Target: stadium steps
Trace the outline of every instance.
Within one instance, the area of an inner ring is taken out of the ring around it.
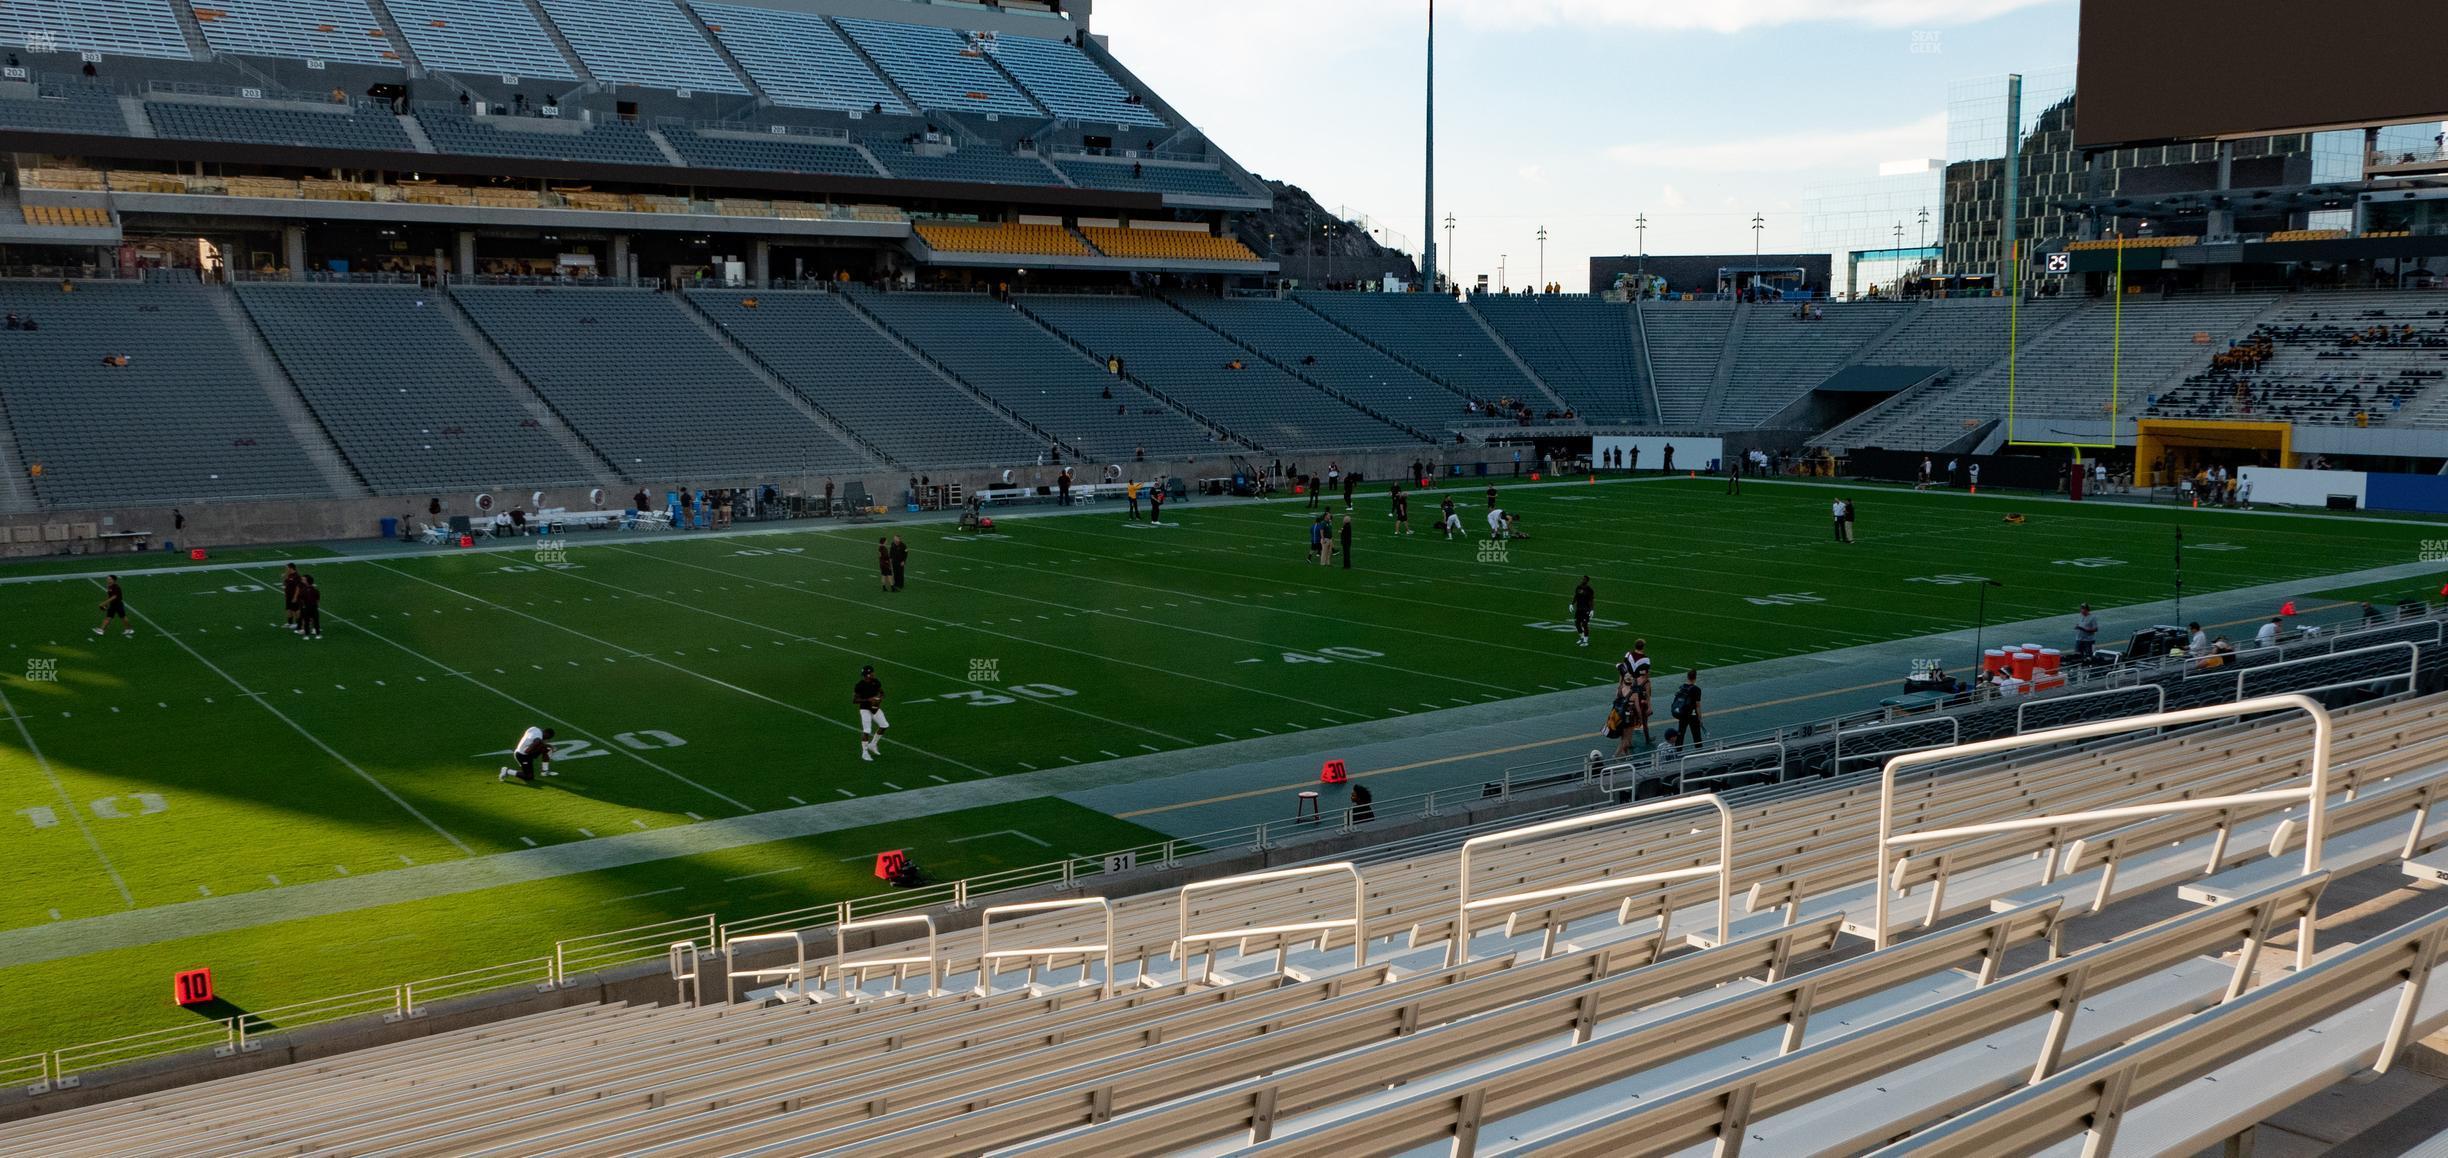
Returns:
[[[677,5],[684,17],[711,48],[715,54],[742,84],[757,103],[758,108],[773,107],[780,103],[771,98],[741,61],[737,59],[723,39],[707,23],[691,4],[683,2]]]
[[[0,399],[0,513],[30,513],[39,508],[29,484],[24,457],[18,451],[13,427],[9,423],[4,399]]]
[[[395,119],[416,150],[421,153],[439,153],[425,132],[420,122],[411,114],[395,114]]]
[[[672,166],[683,168],[691,167],[687,161],[657,128],[647,127],[642,130],[646,137],[663,155]]]
[[[983,59],[1022,99],[1038,109],[1039,115],[1051,118],[1059,117],[1037,93],[1015,73],[1006,67],[995,52],[990,51],[983,54]]]
[[[1719,429],[1727,394],[1732,385],[1741,347],[1757,306],[1738,304],[1732,312],[1708,392],[1703,400],[1700,413],[1701,424],[1704,429]]]
[[[1441,444],[1444,440],[1364,404],[1299,371],[1292,365],[1283,362],[1183,305],[1169,294],[1159,296],[1159,300],[1172,309],[1225,339],[1254,357],[1322,393],[1370,417],[1432,444]]]
[[[869,53],[866,48],[831,16],[823,16],[825,23],[860,62],[907,108],[922,115],[930,111],[897,83],[891,72]]]
[[[1132,373],[1126,366],[1117,378],[1217,434],[1220,446],[1236,443],[1253,450],[1264,451],[1268,449],[1225,425],[1209,417],[1192,406]],[[1102,370],[1105,362],[1087,345],[1031,311],[1015,297],[1011,304],[1016,315],[1048,336],[1070,347],[1091,364]]]
[[[1558,412],[1575,409],[1556,392],[1502,336],[1478,310],[1465,297],[1462,313],[1471,318],[1492,343],[1507,359],[1540,393],[1554,410]]]
[[[689,294],[673,294],[680,306],[680,313],[715,342],[732,353],[735,360],[750,372],[752,376],[825,432],[856,447],[879,462],[897,469],[905,466],[813,401],[736,338],[714,322]]]
[[[839,294],[851,313],[913,360],[925,366],[941,380],[967,394],[982,406],[994,412],[1016,427],[1028,431],[1043,443],[1060,446],[1077,461],[1092,461],[1083,449],[1024,418],[955,372],[868,309],[857,294]]]
[[[1881,403],[1812,441],[1818,445],[1851,447],[1858,446],[1880,446],[1890,449],[1925,449],[1918,446],[1893,446],[1879,440],[1889,438],[1936,402],[2000,374],[2008,358],[2002,355],[1984,367],[1951,376],[1927,391],[1910,391]],[[2015,352],[2030,348],[2078,322],[2087,307],[2073,309],[2038,332],[2023,336]]]
[[[568,39],[554,22],[539,0],[520,0],[571,69],[571,75],[592,85],[596,82],[596,78]]]
[[[601,472],[600,478],[629,480],[608,455],[586,438],[505,358],[500,350],[451,295],[444,293],[437,296],[446,304],[445,315],[463,342],[490,368],[499,382],[558,444],[580,464]]]
[[[211,308],[231,332],[260,385],[305,457],[326,483],[331,493],[343,497],[365,497],[375,492],[355,466],[350,463],[273,354],[263,334],[238,301],[228,283],[204,291]]]
[[[220,57],[203,34],[199,21],[193,12],[191,3],[182,0],[169,5],[177,22],[190,55],[197,61],[214,61]]]
[[[116,98],[126,120],[129,135],[138,138],[153,138],[157,135],[145,110],[141,97],[124,95]]]
[[[378,24],[396,52],[409,78],[422,79],[428,74],[413,46],[403,32],[385,0],[366,0]],[[418,139],[423,146],[422,139],[412,133],[412,139]]]

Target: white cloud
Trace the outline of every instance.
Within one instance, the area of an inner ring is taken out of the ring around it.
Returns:
[[[1865,166],[1869,157],[1945,153],[1946,116],[1942,111],[1905,124],[1846,132],[1799,132],[1699,142],[1640,142],[1615,145],[1606,150],[1610,159],[1627,166],[1707,173],[1772,173]]]
[[[1670,210],[1682,210],[1689,206],[1689,197],[1673,184],[1669,183],[1661,187],[1659,200],[1663,208]]]
[[[1543,164],[1531,164],[1521,167],[1516,174],[1525,185],[1543,188],[1551,184],[1548,172]]]
[[[1851,23],[1878,27],[1931,29],[1969,25],[2028,8],[2064,3],[2069,0],[1838,0],[1710,0],[1705,4],[1682,0],[1447,0],[1447,8],[1465,22],[1479,27],[1510,28],[1528,25],[1607,25],[1727,33],[1799,23]],[[1382,0],[1340,1],[1331,7],[1367,7]],[[1397,2],[1387,7],[1406,10],[1413,5]]]

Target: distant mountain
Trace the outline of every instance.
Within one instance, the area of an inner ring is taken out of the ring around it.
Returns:
[[[1249,247],[1281,264],[1284,278],[1317,285],[1375,279],[1390,275],[1406,280],[1417,279],[1417,266],[1410,256],[1380,244],[1361,225],[1338,218],[1297,185],[1268,180],[1275,202],[1272,210],[1237,215],[1234,227],[1238,238]],[[1331,237],[1322,228],[1330,224],[1334,227]]]

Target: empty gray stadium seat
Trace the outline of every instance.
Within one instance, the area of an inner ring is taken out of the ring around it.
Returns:
[[[36,83],[0,83],[0,128],[34,131],[123,136],[129,133],[128,121],[113,91],[106,86],[69,80],[59,80]]]
[[[994,58],[1056,116],[1128,126],[1164,127],[1164,122],[1143,104],[1130,102],[1131,94],[1078,47],[1068,42],[1017,35],[1000,37],[993,43]]]
[[[1467,416],[1469,399],[1425,377],[1366,344],[1296,302],[1281,299],[1223,298],[1184,294],[1173,299],[1185,309],[1306,378],[1395,421],[1433,435],[1448,431]]]
[[[523,4],[493,0],[386,0],[386,4],[421,64],[429,69],[521,78],[574,80],[574,72],[544,29]]]
[[[691,6],[771,100],[786,106],[906,114],[912,110],[860,58],[822,16],[732,4],[695,3]]]
[[[858,294],[858,303],[912,342],[1004,406],[1099,462],[1127,462],[1143,448],[1149,459],[1177,460],[1215,451],[1215,443],[1198,423],[1108,372],[1081,351],[1045,331],[1010,306],[982,294]]]
[[[327,111],[272,105],[214,104],[156,100],[144,106],[158,136],[218,142],[238,142],[333,149],[411,152],[416,149],[394,115],[335,104]]]
[[[812,402],[897,461],[913,467],[1010,466],[1032,464],[1049,449],[1040,438],[1016,426],[915,359],[853,311],[839,295],[829,292],[701,292],[690,295],[708,316]]]
[[[429,291],[412,287],[305,285],[266,282],[242,285],[238,295],[280,363],[348,459],[378,492],[393,494],[517,485],[572,485],[604,481],[564,450],[463,337],[446,312],[453,307]]]
[[[417,118],[438,152],[551,160],[589,160],[613,164],[667,166],[670,162],[638,125],[616,120],[601,120],[588,125],[575,120],[507,115],[478,117],[430,106],[418,110]]]
[[[86,52],[182,60],[193,58],[170,6],[157,0],[12,0],[0,8],[0,40],[12,48],[47,45],[60,52]]]
[[[0,309],[39,322],[36,332],[0,331],[0,392],[25,464],[43,467],[32,486],[43,505],[61,507],[236,499],[323,497],[328,487],[292,436],[248,361],[240,340],[204,295],[217,292],[193,284],[81,282],[65,293],[57,281],[0,281]],[[104,356],[127,355],[127,367],[103,366]]]
[[[1022,306],[1086,347],[1096,357],[1122,357],[1127,371],[1215,423],[1271,451],[1373,446],[1419,445],[1416,439],[1266,364],[1244,349],[1162,302],[1139,298],[1031,295],[1020,298]],[[1225,368],[1239,360],[1244,370]]]
[[[1045,186],[1060,186],[1061,180],[1045,163],[1033,157],[1006,153],[985,145],[971,145],[942,156],[924,156],[902,139],[869,137],[863,144],[896,177],[911,180]]]
[[[193,6],[206,41],[218,52],[273,57],[286,57],[396,67],[402,62],[366,0],[220,0]]]
[[[1453,298],[1437,294],[1321,293],[1305,291],[1295,295],[1296,300],[1381,348],[1393,350],[1445,383],[1481,398],[1538,398],[1536,385],[1524,376],[1505,351],[1476,324]]]
[[[1468,303],[1551,389],[1588,422],[1650,424],[1657,421],[1640,355],[1638,334],[1629,305],[1589,295],[1547,295],[1531,297],[1480,294]]]
[[[836,22],[921,108],[994,113],[1024,117],[1042,115],[1041,109],[1011,86],[996,67],[970,46],[966,36],[951,29],[845,17]]]
[[[1140,163],[1136,166],[1128,160],[1105,160],[1078,158],[1057,158],[1056,164],[1076,185],[1089,188],[1167,193],[1227,198],[1253,198],[1261,195],[1244,188],[1219,168]]]
[[[678,126],[661,129],[664,139],[693,167],[871,177],[879,174],[856,149],[844,143],[786,134],[709,133]]]
[[[454,297],[524,376],[578,432],[632,479],[707,482],[862,469],[868,459],[783,400],[724,347],[680,312],[684,307],[667,296],[640,290],[490,287],[456,289]]]
[[[743,94],[748,91],[682,10],[669,0],[541,0],[543,9],[593,75],[600,80],[664,89]]]

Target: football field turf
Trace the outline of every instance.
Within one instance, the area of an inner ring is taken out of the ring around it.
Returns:
[[[1477,485],[1415,495],[1412,537],[1394,538],[1382,486],[1356,505],[1354,569],[1309,564],[1304,502],[1171,504],[1164,527],[1127,524],[1118,508],[1004,519],[1001,534],[970,537],[945,524],[788,524],[781,532],[721,537],[580,535],[562,558],[521,550],[357,559],[299,556],[323,588],[327,637],[310,643],[281,630],[276,555],[254,552],[240,568],[127,570],[136,637],[95,637],[97,582],[50,573],[0,589],[0,829],[0,984],[45,1000],[0,1002],[0,1057],[193,1020],[165,1002],[168,972],[208,962],[231,1000],[256,1009],[550,953],[553,939],[703,912],[735,919],[872,893],[868,857],[904,846],[939,879],[1132,845],[1152,835],[1129,823],[1048,797],[682,856],[553,875],[67,956],[6,932],[357,877],[1151,753],[1175,753],[1193,771],[1202,746],[1609,683],[1614,659],[1638,633],[1667,673],[1970,627],[1983,575],[1992,623],[2145,603],[2170,594],[2179,526],[2188,594],[2302,580],[2415,561],[2438,528],[2368,519],[2305,518],[1750,482],[1739,497],[1707,479],[1505,488],[1528,537],[1491,547]],[[894,726],[879,762],[860,762],[849,688],[866,662],[878,667]],[[559,730],[559,776],[532,786],[496,782],[509,743],[531,722]],[[875,537],[899,532],[912,547],[907,591],[879,592]],[[1585,572],[1598,589],[1597,640],[1576,648],[1566,599]],[[1858,544],[1832,542],[1827,502],[1844,494],[1860,503]],[[1471,534],[1451,543],[1436,533],[1437,501],[1454,496]]]

